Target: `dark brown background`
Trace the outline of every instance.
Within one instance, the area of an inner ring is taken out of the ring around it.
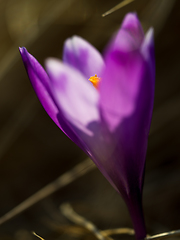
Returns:
[[[30,84],[18,51],[18,46],[25,46],[42,64],[47,57],[51,56],[61,58],[62,48],[65,39],[75,34],[87,39],[97,48],[102,51],[112,34],[118,29],[125,14],[130,11],[136,11],[146,31],[152,25],[155,30],[156,62],[156,86],[154,110],[148,148],[143,200],[146,223],[149,235],[180,228],[180,113],[180,25],[179,16],[180,2],[171,0],[137,0],[125,7],[102,19],[101,14],[118,4],[119,0],[51,0],[0,0],[0,128],[0,215],[3,215],[24,200],[85,158],[85,154],[72,143],[55,125],[42,108]],[[103,229],[119,227],[132,227],[128,212],[122,199],[96,169],[49,197],[40,202],[10,221],[0,226],[0,240],[27,240],[36,239],[31,233],[32,229],[46,239],[91,239],[89,235],[85,236],[77,231],[73,232],[71,228],[72,224],[63,217],[59,210],[59,204],[69,201],[78,213],[95,223],[98,228]],[[67,233],[65,227],[70,227]],[[124,235],[119,239],[125,239]]]

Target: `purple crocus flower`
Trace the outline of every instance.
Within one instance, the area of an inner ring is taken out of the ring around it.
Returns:
[[[155,78],[155,67],[153,37],[153,31],[151,28],[145,36],[140,23],[135,13],[130,13],[125,16],[121,27],[106,49],[104,57],[90,44],[82,38],[75,36],[65,41],[63,55],[63,62],[56,59],[48,59],[46,62],[46,72],[32,55],[28,53],[25,48],[20,48],[20,52],[29,77],[33,87],[41,103],[51,118],[64,133],[73,141],[92,159],[99,169],[125,201],[129,210],[131,216],[137,239],[142,239],[146,237],[146,232],[142,208],[142,191],[147,143],[151,120],[153,107]]]

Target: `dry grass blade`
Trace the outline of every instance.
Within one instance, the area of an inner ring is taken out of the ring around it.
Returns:
[[[42,240],[46,240],[44,239],[38,235],[34,232],[32,232],[32,234]]]
[[[66,203],[60,206],[61,211],[63,215],[76,224],[82,226],[87,229],[91,232],[100,240],[109,239],[107,240],[113,239],[108,236],[112,235],[116,235],[123,234],[134,235],[135,233],[133,229],[127,228],[109,229],[101,231],[99,230],[98,229],[94,224],[83,217],[77,214],[73,209],[70,204]],[[173,236],[174,237],[180,236],[180,230],[174,230],[176,231],[172,231],[159,234],[151,236],[146,237],[145,240],[158,240],[168,238]]]
[[[23,100],[23,101],[16,109],[12,114],[9,119],[4,126],[0,130],[0,159],[2,159],[4,155],[8,150],[10,147],[18,138],[22,133],[29,125],[36,114],[38,109],[36,103],[36,98],[30,92]],[[28,113],[31,112],[31,114]]]
[[[113,235],[124,234],[133,235],[135,234],[134,229],[126,228],[119,228],[117,229],[109,229],[101,231],[101,234],[105,237],[109,237],[107,236]]]
[[[60,209],[63,215],[70,220],[76,224],[82,226],[91,232],[95,235],[97,239],[101,240],[105,240],[105,238],[94,224],[83,217],[77,214],[72,208],[70,204],[66,203],[60,206]],[[110,239],[110,238],[106,238],[107,239],[111,240]]]
[[[180,236],[180,230],[176,230],[168,232],[167,232],[151,236],[146,238],[145,240],[156,240],[163,239],[167,238]]]
[[[104,17],[108,15],[121,8],[134,1],[135,0],[124,0],[124,1],[120,3],[114,7],[103,14],[102,13],[102,17]]]
[[[33,25],[30,29],[28,29],[29,32],[28,37],[22,36],[21,35],[14,44],[9,49],[6,54],[0,62],[0,67],[1,65],[0,72],[0,82],[6,74],[7,74],[8,70],[12,68],[17,61],[19,57],[18,47],[16,46],[20,46],[22,42],[25,47],[31,46],[33,42],[37,41],[38,37],[40,37],[55,21],[60,15],[64,13],[75,0],[65,0],[59,1],[55,0],[53,1],[55,2],[51,1],[51,5],[46,11],[39,24],[38,27]]]
[[[90,159],[86,159],[86,160],[76,165],[74,168],[67,172],[62,175],[54,181],[46,186],[36,193],[17,206],[6,214],[0,218],[0,224],[2,224],[16,216],[24,211],[36,203],[50,195],[65,186],[69,184],[78,178],[84,175],[95,168],[96,167]]]

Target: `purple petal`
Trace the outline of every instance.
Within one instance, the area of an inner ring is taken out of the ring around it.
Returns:
[[[79,129],[80,129],[90,136],[94,133],[88,128],[88,124],[94,121],[99,121],[99,114],[97,105],[98,103],[99,95],[97,91],[90,82],[85,79],[83,75],[75,69],[68,66],[57,60],[50,59],[46,61],[46,68],[51,80],[51,90],[57,104],[59,108],[63,113],[66,119],[72,124]]]
[[[132,51],[138,49],[139,49],[140,45],[141,45],[144,38],[144,35],[142,27],[136,14],[134,13],[130,13],[126,15],[124,19],[121,27],[116,36],[112,41],[110,45],[110,49],[118,50],[126,52],[128,51]]]
[[[115,51],[108,55],[106,65],[106,69],[103,75],[100,87],[100,105],[103,118],[112,134],[112,138],[117,140],[117,148],[114,152],[113,161],[114,165],[119,165],[122,172],[120,175],[124,180],[118,178],[118,172],[114,180],[115,184],[126,182],[127,186],[132,186],[135,180],[141,191],[142,186],[147,142],[152,114],[154,97],[155,73],[154,74],[155,64],[153,50],[153,33],[151,29],[147,35],[139,52],[139,51],[128,53],[117,52]],[[122,190],[123,186],[119,186]],[[128,182],[130,178],[132,181]]]
[[[146,154],[148,137],[152,115],[154,97],[155,75],[154,45],[153,42],[153,32],[151,28],[137,50],[133,49],[130,44],[134,43],[129,41],[127,51],[118,51],[118,47],[111,48],[106,57],[106,69],[102,77],[102,81],[100,87],[100,105],[103,119],[111,132],[111,136],[115,147],[114,151],[110,159],[106,161],[107,165],[105,167],[107,176],[116,187],[126,202],[133,221],[137,239],[142,239],[145,237],[146,233],[143,216],[141,197],[144,173],[145,159]]]
[[[103,166],[106,171],[107,179],[110,179],[111,184],[116,187],[124,199],[128,207],[136,234],[137,239],[142,239],[146,236],[146,232],[143,215],[141,199],[143,179],[144,173],[145,159],[150,122],[152,115],[152,111],[153,93],[150,79],[147,78],[147,65],[140,53],[127,53],[125,54],[114,52],[107,61],[107,68],[102,78],[102,82],[100,86],[100,105],[103,119],[106,123],[108,128],[111,133],[112,143],[114,146],[114,150],[111,154],[110,158],[105,161],[104,162]]]
[[[81,142],[81,141],[70,128],[67,123],[62,114],[54,102],[53,97],[50,92],[49,85],[49,78],[47,74],[43,68],[35,58],[30,54],[29,54],[27,50],[23,47],[24,48],[19,48],[22,58],[24,64],[30,80],[33,87],[41,103],[48,114],[61,130],[73,141],[84,151],[86,152],[88,156],[90,156],[89,154],[84,148]]]
[[[58,109],[54,103],[49,93],[49,85],[48,87],[49,82],[49,78],[47,74],[43,68],[35,58],[23,47],[24,48],[19,48],[20,53],[24,64],[28,75],[32,85],[36,93],[36,94],[44,108],[48,114],[56,124],[59,128],[61,128],[57,118]]]
[[[139,88],[142,80],[143,68],[143,59],[139,52],[137,51],[126,53],[116,51],[110,53],[106,59],[106,68],[102,76],[102,81],[100,87],[100,105],[102,112],[102,114],[108,126],[110,131],[114,131],[116,128],[124,119],[133,114],[136,104],[136,99],[139,92]]]
[[[144,36],[144,32],[143,31],[142,26],[136,14],[134,13],[130,13],[126,15],[123,21],[121,28],[122,29],[126,30],[139,44],[140,45],[143,40]]]
[[[96,48],[86,41],[79,37],[75,36],[71,38],[70,38],[65,41],[63,55],[63,61],[79,70],[85,77],[87,79],[88,79],[96,74],[100,77],[102,70],[104,66],[104,62],[102,57],[100,53],[98,52]]]

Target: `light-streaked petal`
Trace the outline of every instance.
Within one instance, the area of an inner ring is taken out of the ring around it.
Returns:
[[[146,128],[149,132],[150,127],[153,109],[154,102],[155,84],[155,60],[154,41],[154,32],[152,28],[150,28],[146,35],[141,47],[141,52],[144,58],[145,62],[146,71],[145,72],[145,77],[146,81],[145,82],[147,87],[146,90],[149,94],[149,106],[148,110],[149,110],[146,121]]]
[[[89,43],[83,39],[77,36],[73,36],[75,37],[70,38],[65,41],[63,53],[63,62],[68,64],[74,67],[80,71],[85,77],[87,79],[88,79],[96,74],[97,74],[99,77],[101,73],[104,66],[104,62],[102,57],[101,55],[96,48]]]
[[[149,72],[151,76],[150,76],[152,80],[152,85],[154,88],[155,82],[155,65],[154,42],[154,32],[153,28],[150,28],[145,37],[141,47],[141,52],[144,57],[144,58],[147,63],[149,67]]]
[[[82,74],[75,69],[67,65],[66,65],[59,61],[54,59],[50,59],[46,61],[46,68],[49,76],[51,80],[51,90],[56,102],[56,103],[61,110],[68,121],[79,129],[83,130],[87,134],[92,135],[94,134],[92,130],[88,129],[89,124],[94,121],[99,121],[99,114],[97,105],[98,103],[99,95],[97,91],[90,82],[86,80]]]

